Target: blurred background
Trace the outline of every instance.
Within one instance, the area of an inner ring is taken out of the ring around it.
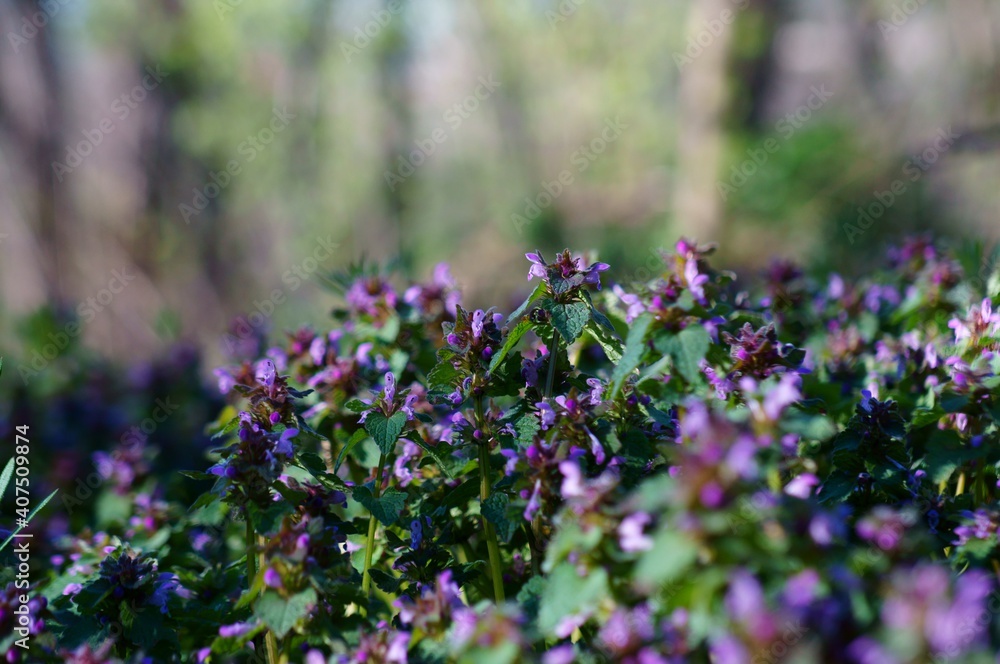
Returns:
[[[721,244],[717,264],[751,275],[779,255],[818,269],[861,270],[904,233],[925,231],[986,239],[1000,238],[1000,3],[984,0],[945,3],[916,0],[349,0],[0,0],[0,313],[0,346],[25,359],[63,331],[95,352],[118,359],[153,358],[177,340],[195,344],[216,363],[232,319],[253,315],[273,332],[327,319],[333,296],[322,287],[325,275],[362,259],[394,263],[401,278],[427,279],[438,261],[448,261],[470,304],[505,307],[526,288],[527,250],[594,249],[613,266],[612,278],[627,282],[681,235]]]

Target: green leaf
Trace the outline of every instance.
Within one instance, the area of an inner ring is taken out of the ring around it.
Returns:
[[[390,455],[407,421],[405,412],[395,412],[389,419],[379,411],[374,411],[368,414],[364,424],[365,428],[374,440],[383,454]]]
[[[568,344],[572,343],[579,337],[587,323],[591,319],[589,306],[584,302],[579,301],[567,303],[558,303],[552,300],[546,300],[543,304],[543,308],[550,313],[552,325]]]
[[[674,335],[658,338],[654,343],[656,349],[672,358],[674,365],[688,383],[695,383],[700,377],[699,363],[708,352],[711,342],[708,332],[700,325],[694,324]]]
[[[517,521],[511,521],[507,515],[507,510],[510,501],[507,494],[500,492],[493,492],[486,500],[481,503],[481,513],[488,521],[494,525],[498,536],[506,543],[510,541],[519,524]]]
[[[983,450],[964,446],[956,433],[950,430],[943,431],[937,430],[929,438],[927,446],[927,452],[923,460],[924,467],[930,479],[935,483],[947,481],[958,467],[970,460],[977,458],[983,454]]]
[[[833,472],[823,483],[819,490],[818,497],[821,503],[836,503],[841,502],[850,496],[855,487],[857,475],[838,470]]]
[[[546,293],[546,286],[544,281],[540,281],[533,291],[526,299],[507,319],[505,324],[509,326],[514,321],[520,319],[531,305]]]
[[[345,444],[337,458],[333,472],[336,473],[339,469],[344,458],[354,447],[368,437],[368,432],[364,429],[358,429],[352,436],[349,441]],[[375,414],[374,412],[370,416]]]
[[[261,595],[254,608],[255,615],[269,627],[279,639],[284,637],[300,619],[306,618],[311,607],[317,603],[317,598],[315,590],[311,588],[307,589],[287,599],[282,598],[277,592],[270,590]]]
[[[621,340],[615,334],[599,324],[596,318],[592,318],[585,327],[586,332],[600,345],[609,361],[615,363],[619,362],[622,356],[623,348]]]
[[[371,578],[380,589],[389,594],[397,594],[401,586],[401,579],[379,569],[370,567],[369,572]]]
[[[646,351],[645,336],[654,319],[650,314],[644,313],[635,319],[629,331],[621,358],[611,374],[611,389],[609,393],[609,400],[615,399],[620,391],[626,377],[639,366]]]
[[[440,357],[437,363],[427,375],[427,384],[429,389],[433,390],[446,392],[456,385],[462,377],[462,372],[452,364],[453,353],[450,352],[446,353],[439,353]]]
[[[517,438],[519,443],[526,447],[533,443],[536,435],[540,429],[540,424],[537,416],[531,412],[522,414],[515,422],[514,427],[518,434]]]
[[[178,471],[180,475],[195,480],[203,481],[204,480],[216,480],[217,476],[200,471],[191,471],[181,470],[183,471]],[[0,492],[0,496],[2,496],[2,492]]]
[[[376,499],[369,485],[365,484],[355,488],[352,497],[372,514],[385,526],[390,526],[396,523],[404,507],[406,494],[395,489],[389,489]]]
[[[418,432],[413,432],[409,435],[405,436],[406,439],[411,441],[416,444],[433,459],[436,464],[445,474],[450,479],[454,479],[454,475],[450,469],[449,465],[439,452],[439,448],[432,446],[424,440]],[[440,448],[448,448],[448,443],[439,443]]]
[[[56,489],[38,504],[30,513],[26,519],[26,523],[30,523],[37,513],[46,506],[51,499],[55,496],[59,489]],[[22,526],[13,531],[8,537],[0,546],[0,552],[4,549],[23,528]]]
[[[2,499],[8,486],[13,474],[15,462],[13,456],[8,462],[0,475],[0,499]]]
[[[238,428],[239,424],[239,417],[233,417],[217,432],[210,438],[214,441],[222,438]]]
[[[574,615],[593,613],[608,593],[608,573],[602,566],[591,570],[588,574],[582,577],[577,574],[576,566],[565,561],[553,569],[545,585],[538,612],[538,629],[547,636],[551,636],[555,628],[563,618]]]
[[[635,568],[635,581],[642,587],[655,588],[680,578],[696,560],[698,551],[697,545],[689,536],[675,530],[663,529],[653,538],[653,547],[642,554]]]
[[[353,412],[361,412],[371,407],[370,404],[367,404],[359,399],[355,398],[346,402],[344,405],[345,408]]]
[[[496,352],[491,360],[489,369],[491,373],[494,371],[525,334],[534,327],[529,319],[523,319],[514,326],[509,332],[500,350]]]
[[[584,299],[590,308],[592,320],[600,326],[605,328],[613,333],[615,332],[614,326],[607,316],[596,308],[589,292],[584,289],[582,292]]]
[[[286,500],[281,500],[273,503],[263,510],[258,507],[255,502],[250,502],[248,505],[250,519],[257,533],[265,536],[276,532],[280,529],[282,521],[286,515],[292,514],[295,510],[295,505]]]

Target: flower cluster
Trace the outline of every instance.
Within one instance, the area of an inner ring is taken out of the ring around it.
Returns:
[[[182,386],[184,420],[108,450],[63,455],[43,481],[73,492],[69,511],[30,524],[37,548],[26,618],[40,661],[229,661],[306,662],[310,664],[472,662],[559,664],[608,661],[653,664],[828,661],[867,664],[994,660],[1000,641],[995,578],[1000,568],[1000,276],[967,275],[968,256],[917,237],[890,251],[890,269],[855,278],[814,272],[787,261],[772,262],[755,285],[712,267],[713,249],[682,238],[648,281],[614,284],[609,265],[564,251],[550,262],[539,252],[527,254],[530,293],[514,311],[464,307],[456,281],[443,264],[424,282],[404,284],[391,273],[367,265],[330,278],[341,300],[329,326],[293,328],[270,345],[256,333],[231,344],[229,364],[214,374],[224,398],[193,380],[190,356],[177,355],[185,370],[138,371],[123,383],[163,394],[165,379]],[[81,408],[109,382],[80,378],[52,407],[80,430],[116,439],[128,424],[112,410]],[[14,660],[15,575],[5,571],[0,602],[1,651]],[[91,482],[77,481],[78,465],[92,459],[98,468]],[[77,434],[55,431],[55,449]]]

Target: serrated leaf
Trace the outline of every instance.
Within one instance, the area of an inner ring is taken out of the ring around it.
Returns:
[[[544,281],[540,281],[532,292],[522,303],[507,319],[505,324],[509,325],[514,321],[520,319],[531,305],[546,293],[546,286]]]
[[[445,474],[450,479],[455,479],[445,460],[441,455],[439,449],[429,444],[415,431],[410,435],[405,438],[415,443],[426,453],[433,459],[436,464]],[[448,447],[447,443],[438,443],[442,447]]]
[[[531,330],[533,326],[530,320],[524,319],[516,324],[509,332],[500,350],[495,353],[490,363],[489,371],[493,372],[527,332]]]
[[[352,497],[372,514],[385,526],[390,526],[396,523],[404,507],[406,494],[395,489],[389,489],[376,499],[369,485],[365,484],[355,488]]]
[[[449,353],[441,358],[431,371],[427,374],[427,384],[429,389],[439,391],[446,392],[454,387],[462,376],[462,372],[454,367],[451,360],[452,354]]]
[[[364,429],[358,429],[344,446],[339,454],[335,464],[333,472],[337,473],[346,455],[358,444],[368,437],[368,432]]]
[[[551,316],[552,325],[568,344],[572,343],[579,337],[590,318],[590,307],[584,302],[558,303],[552,300],[547,300],[543,303],[543,307]]]
[[[525,413],[515,421],[514,427],[518,435],[518,440],[522,445],[527,446],[534,442],[535,435],[540,431],[540,424],[537,416],[533,413]]]
[[[317,602],[316,591],[311,587],[285,600],[277,592],[270,590],[266,591],[258,600],[254,608],[254,614],[271,629],[279,639],[284,637],[295,625],[298,621],[306,617],[309,611]]]
[[[623,348],[621,340],[611,331],[599,324],[596,318],[592,318],[585,327],[585,331],[599,344],[610,362],[616,363],[621,360]]]
[[[635,319],[629,331],[621,358],[611,374],[611,389],[609,393],[609,400],[616,398],[627,376],[639,366],[646,351],[645,336],[654,319],[651,314],[645,313]]]
[[[372,411],[367,417],[364,423],[365,429],[371,436],[383,454],[387,455],[391,453],[407,421],[406,414],[402,411],[394,413],[391,417],[387,418],[380,411]]]
[[[655,340],[654,345],[656,349],[672,358],[674,365],[688,383],[695,383],[700,377],[699,363],[708,352],[711,342],[708,332],[700,325],[691,325],[674,335],[659,338]]]
[[[222,438],[238,428],[239,424],[239,417],[234,417],[227,422],[218,432],[211,436],[211,440],[214,441]]]
[[[507,510],[510,500],[507,494],[500,492],[493,492],[486,500],[481,503],[481,514],[495,527],[497,534],[505,543],[508,543],[519,525],[516,521],[512,522],[507,515]]]
[[[370,404],[367,404],[359,399],[355,398],[351,399],[344,404],[344,408],[345,408],[353,412],[361,412],[371,407]]]
[[[304,451],[297,455],[299,461],[305,469],[316,475],[328,472],[325,460],[319,454],[309,451]]]
[[[401,586],[401,580],[388,573],[376,568],[370,568],[369,571],[371,578],[380,589],[389,594],[397,594]]]

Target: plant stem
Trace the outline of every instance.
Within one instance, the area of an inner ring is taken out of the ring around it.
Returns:
[[[960,473],[958,478],[955,496],[961,495],[963,493],[964,493],[966,481],[966,476],[964,471]]]
[[[370,570],[373,556],[375,541],[375,537],[377,526],[377,520],[374,514],[370,514],[363,576],[362,589],[366,597],[370,597],[371,581]],[[386,455],[383,453],[380,458],[374,484],[373,494],[376,501],[380,497],[382,478],[386,461]]]
[[[277,642],[276,636],[274,632],[269,629],[264,633],[265,647],[268,659],[271,664],[278,664],[279,660]],[[263,569],[266,563],[264,553],[264,537],[258,534],[257,539],[260,551],[259,556],[258,569]]]
[[[251,520],[247,514],[246,521],[245,539],[247,555],[248,590],[252,590],[259,570],[264,566],[263,539],[256,534]],[[267,630],[264,636],[266,655],[266,661],[270,664],[278,664],[277,645],[276,638],[273,632]],[[260,552],[255,555],[254,548],[259,548]]]
[[[246,520],[246,531],[245,540],[247,552],[248,591],[252,588],[257,575],[257,564],[258,558],[252,552],[256,545],[256,537],[253,525],[248,514]]]
[[[479,444],[480,496],[483,504],[489,499],[491,490],[489,451],[489,439],[485,431],[485,420],[483,410],[483,401],[481,396],[475,396],[476,427],[482,433]],[[482,521],[487,544],[490,568],[494,593],[495,602],[500,603],[505,600],[500,553],[495,529],[493,524],[482,514]]]
[[[556,366],[558,359],[559,335],[558,331],[554,329],[548,355],[549,355],[548,371],[547,375],[545,393],[545,398],[551,397],[553,391]]]

